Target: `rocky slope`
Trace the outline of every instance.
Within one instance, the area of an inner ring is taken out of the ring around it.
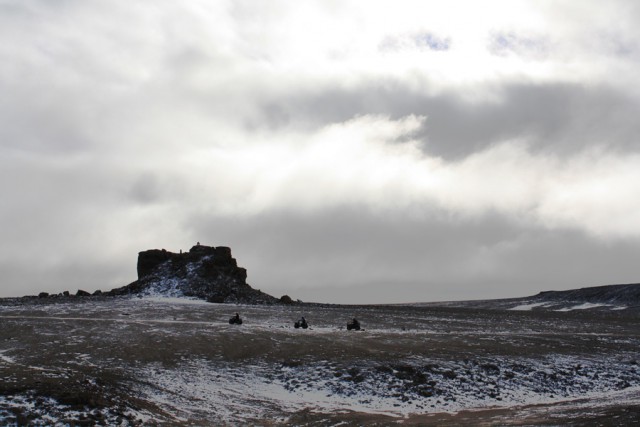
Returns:
[[[612,285],[583,288],[564,291],[548,291],[542,292],[531,298],[542,301],[571,301],[596,304],[618,304],[630,306],[636,306],[640,305],[640,284],[623,284],[621,285]]]
[[[253,288],[246,283],[247,273],[245,268],[238,267],[236,259],[232,257],[230,248],[221,246],[215,247],[198,244],[185,253],[173,253],[165,250],[155,249],[139,252],[137,266],[138,280],[126,286],[112,290],[107,294],[112,296],[133,294],[146,295],[158,295],[176,297],[196,297],[211,302],[220,303],[273,304],[281,301],[276,298]]]
[[[561,291],[544,291],[532,296],[519,298],[468,301],[458,301],[438,303],[415,304],[417,305],[425,305],[493,309],[551,311],[595,310],[599,311],[622,310],[640,311],[640,284],[618,284],[583,288]]]

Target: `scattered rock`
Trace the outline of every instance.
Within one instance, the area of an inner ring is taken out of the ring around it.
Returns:
[[[76,296],[82,296],[82,297],[86,296],[90,296],[91,294],[89,292],[82,290],[79,289],[76,293]]]

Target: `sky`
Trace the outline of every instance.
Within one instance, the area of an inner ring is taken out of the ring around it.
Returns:
[[[239,265],[248,269],[248,284],[270,294],[308,301],[347,303],[423,302],[528,296],[543,291],[640,281],[640,3],[633,1],[351,1],[143,0],[134,2],[106,0],[0,0],[0,297],[19,296],[47,292],[108,290],[135,281],[137,252],[148,249],[187,250],[196,243],[230,247]]]

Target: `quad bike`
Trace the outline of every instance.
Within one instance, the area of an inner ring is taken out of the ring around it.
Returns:
[[[241,318],[234,316],[229,319],[229,324],[234,324],[241,325],[243,323]]]
[[[355,319],[353,320],[348,322],[347,325],[347,330],[354,330],[358,331],[362,329],[361,328],[360,323],[356,320]]]
[[[299,320],[294,323],[294,327],[297,329],[300,328],[307,329],[308,327],[308,322],[307,324],[306,320]]]

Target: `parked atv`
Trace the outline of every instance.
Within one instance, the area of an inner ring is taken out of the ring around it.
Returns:
[[[361,330],[361,327],[359,321],[355,318],[352,319],[352,320],[347,323],[347,330],[357,330],[357,331]]]
[[[308,328],[308,324],[305,318],[303,316],[302,318],[294,323],[294,326],[296,329],[301,328],[306,329]]]
[[[234,324],[241,325],[243,322],[238,313],[236,313],[235,316],[234,316],[229,319],[229,324]]]

